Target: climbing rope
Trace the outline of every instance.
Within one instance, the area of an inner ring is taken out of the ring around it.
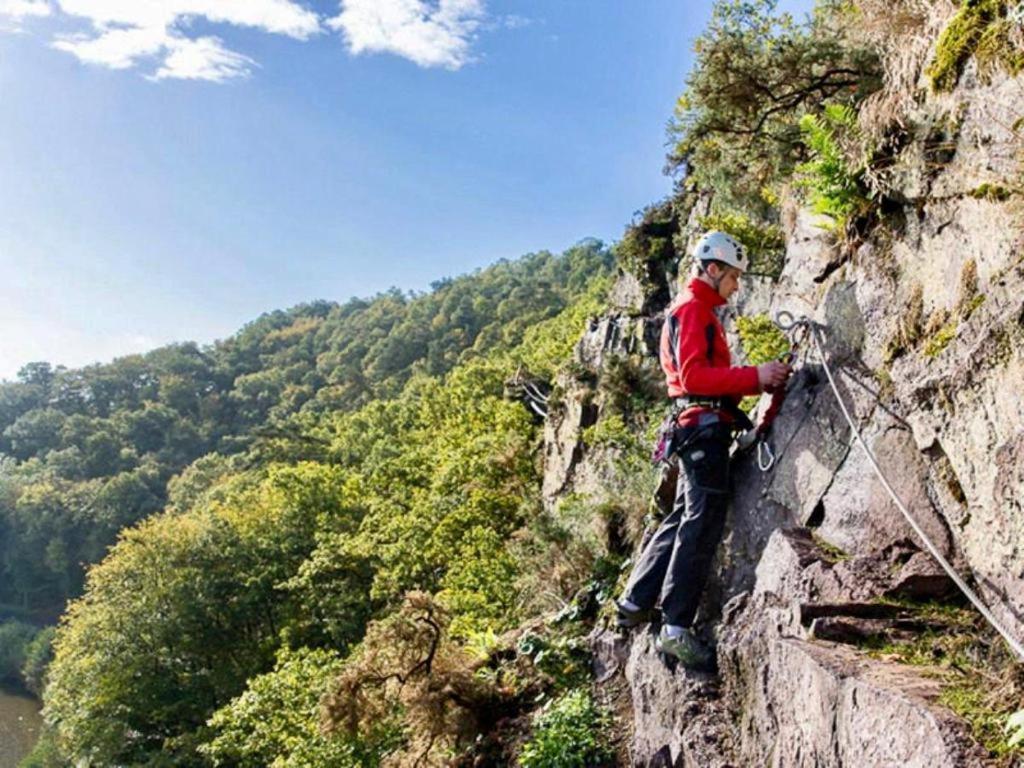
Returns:
[[[1024,645],[1014,638],[976,593],[963,580],[930,539],[898,496],[881,470],[875,457],[864,440],[841,395],[831,368],[826,357],[820,327],[807,317],[797,319],[789,312],[779,312],[776,317],[776,323],[784,332],[791,333],[802,327],[807,331],[814,345],[838,404],[857,441],[879,479],[904,517],[932,556],[940,565],[961,591],[991,625],[1003,638],[1019,658],[1024,662]]]

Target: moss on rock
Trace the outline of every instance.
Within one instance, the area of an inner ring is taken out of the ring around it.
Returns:
[[[960,9],[943,31],[938,41],[934,58],[926,71],[931,80],[933,91],[951,91],[956,85],[970,56],[976,56],[981,70],[986,72],[1001,66],[1014,75],[1024,67],[1024,54],[1010,39],[1011,22],[1007,19],[1008,5],[1004,0],[965,0]]]
[[[968,193],[969,196],[975,199],[986,200],[992,202],[1003,202],[1010,198],[1013,193],[1010,189],[1002,185],[987,183],[983,183]]]

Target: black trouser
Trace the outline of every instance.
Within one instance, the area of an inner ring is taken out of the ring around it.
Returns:
[[[662,522],[645,547],[632,573],[624,597],[641,608],[653,608],[660,597],[662,613],[666,624],[688,627],[692,624],[715,552],[722,537],[729,499],[729,451],[731,432],[728,425],[718,424],[712,426],[682,428],[677,440],[682,447],[677,455],[681,465],[673,510]]]

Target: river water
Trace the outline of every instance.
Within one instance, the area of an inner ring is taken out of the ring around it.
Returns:
[[[30,698],[13,695],[0,688],[0,768],[17,768],[18,764],[33,749],[42,723],[37,702]]]

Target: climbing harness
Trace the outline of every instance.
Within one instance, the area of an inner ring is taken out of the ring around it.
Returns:
[[[677,428],[678,411],[674,406],[660,424],[657,432],[655,444],[651,454],[651,463],[657,465],[670,462],[675,450],[675,440]]]
[[[1024,645],[1014,638],[977,594],[969,587],[930,539],[896,493],[882,471],[873,453],[867,445],[843,399],[824,351],[824,344],[820,326],[807,317],[795,318],[790,312],[781,312],[776,315],[776,324],[786,333],[796,333],[801,329],[810,337],[842,413],[875,473],[903,516],[930,553],[961,591],[989,623],[1003,638],[1019,658],[1024,662]]]

